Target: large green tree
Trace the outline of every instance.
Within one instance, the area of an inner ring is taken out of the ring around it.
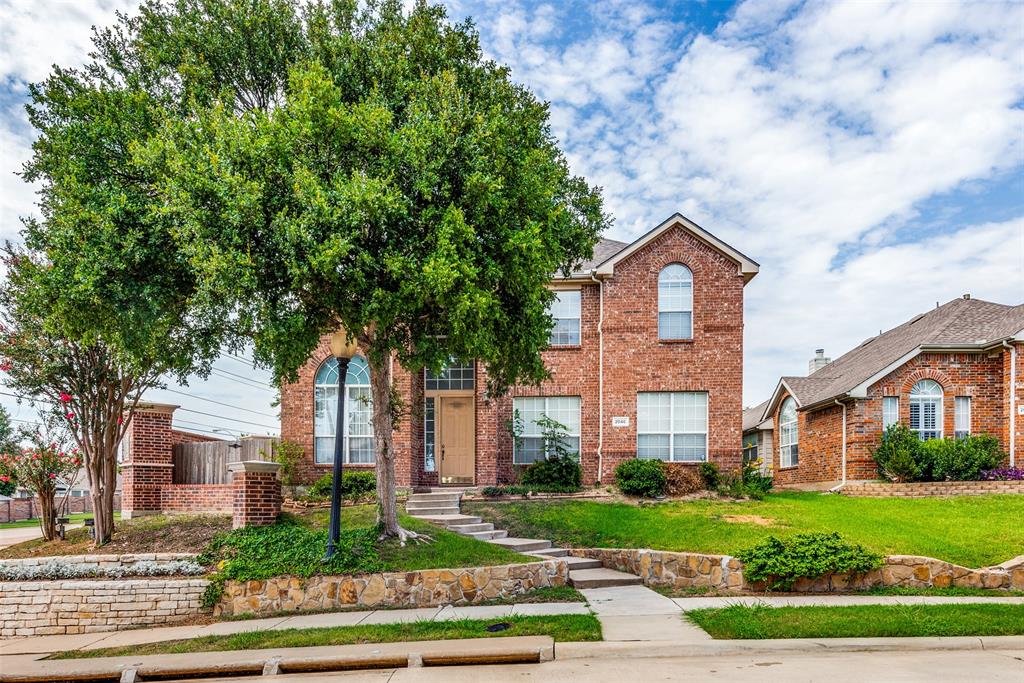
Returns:
[[[83,453],[94,504],[97,546],[107,542],[112,532],[117,447],[125,430],[126,416],[146,391],[170,375],[183,383],[190,374],[204,375],[223,346],[240,343],[230,307],[218,299],[204,299],[187,255],[177,248],[178,230],[163,209],[152,172],[137,162],[136,153],[168,119],[184,118],[214,102],[237,111],[270,107],[281,94],[289,66],[308,50],[295,3],[284,0],[179,0],[169,3],[149,0],[133,16],[119,15],[116,25],[96,31],[91,61],[82,69],[55,68],[43,82],[32,85],[28,116],[38,135],[22,176],[41,185],[38,219],[26,220],[22,246],[7,248],[8,277],[0,290],[8,332],[1,350],[9,366],[7,383],[19,392],[59,410]]]
[[[515,382],[538,381],[546,375],[540,355],[549,337],[550,276],[587,258],[606,223],[599,191],[571,174],[548,126],[548,107],[511,79],[508,70],[484,58],[472,24],[451,25],[442,8],[420,2],[409,12],[391,0],[310,5],[304,13],[305,49],[274,106],[241,108],[219,98],[189,117],[171,117],[140,156],[149,171],[159,176],[164,216],[174,225],[180,251],[188,256],[204,299],[232,302],[237,322],[253,337],[257,358],[273,368],[278,379],[292,378],[325,334],[344,327],[366,353],[370,369],[377,459],[379,519],[384,536],[414,537],[399,526],[396,512],[393,429],[400,412],[392,377],[392,359],[412,370],[439,366],[452,358],[480,360],[486,367],[489,391],[499,393]]]

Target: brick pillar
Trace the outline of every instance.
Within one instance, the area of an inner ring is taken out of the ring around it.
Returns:
[[[122,518],[126,519],[146,515],[159,514],[161,510],[161,489],[173,483],[173,443],[171,431],[173,413],[179,406],[170,404],[140,403],[130,416],[128,430],[125,437],[127,458],[121,465],[123,477],[122,488]]]
[[[232,475],[232,481],[234,497],[233,508],[233,528],[240,528],[250,526],[265,526],[274,523],[280,513],[282,500],[280,482],[277,475],[280,465],[274,462],[254,461],[243,461],[228,463],[228,470]]]

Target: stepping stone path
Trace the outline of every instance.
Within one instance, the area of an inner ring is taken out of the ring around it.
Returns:
[[[578,589],[588,589],[635,585],[642,584],[640,576],[604,568],[599,560],[568,556],[568,550],[556,547],[549,540],[509,537],[506,530],[496,529],[492,523],[484,522],[480,517],[461,514],[461,497],[466,489],[434,489],[429,492],[411,494],[406,502],[406,511],[410,516],[443,526],[452,531],[498,545],[513,551],[543,559],[562,558],[569,566],[569,584]]]

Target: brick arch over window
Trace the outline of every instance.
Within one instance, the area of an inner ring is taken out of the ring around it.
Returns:
[[[922,368],[914,371],[905,378],[900,393],[909,395],[914,385],[919,381],[923,379],[929,379],[938,383],[943,389],[944,393],[948,394],[954,387],[953,383],[948,376],[942,371],[931,368]]]

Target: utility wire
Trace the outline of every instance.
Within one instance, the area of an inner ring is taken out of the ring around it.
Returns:
[[[231,408],[237,410],[252,413],[261,416],[273,418],[278,417],[275,415],[269,414],[241,407],[228,403],[194,395],[174,389],[162,389],[165,391],[207,402]],[[218,415],[214,415],[214,417],[223,417]]]
[[[208,413],[180,407],[177,410],[184,412],[188,412],[210,417],[246,424],[262,427],[268,429],[278,429],[279,427],[232,418],[222,415]]]

